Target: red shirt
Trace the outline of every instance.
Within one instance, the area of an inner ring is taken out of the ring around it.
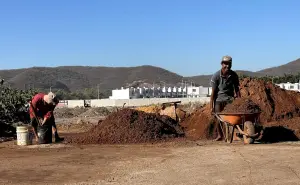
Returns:
[[[47,119],[51,117],[52,115],[53,108],[44,101],[44,98],[45,94],[41,93],[37,93],[32,99],[31,104],[29,110],[30,114],[30,118],[34,118],[33,106],[35,109],[35,113],[37,117],[42,118],[47,118]]]

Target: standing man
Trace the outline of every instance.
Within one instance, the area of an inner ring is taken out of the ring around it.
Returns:
[[[210,104],[211,112],[221,112],[227,104],[232,102],[233,101],[235,97],[241,97],[239,87],[239,78],[236,72],[235,72],[231,70],[232,64],[232,57],[228,56],[223,56],[221,62],[221,70],[218,71],[212,76],[211,80],[212,92],[210,100]],[[222,139],[222,135],[220,125],[221,124],[217,123],[217,131],[218,137],[214,140],[218,141]]]
[[[64,140],[64,138],[59,137],[57,130],[56,123],[55,124],[54,110],[58,103],[59,103],[59,99],[56,97],[55,96],[53,100],[54,104],[52,106],[52,110],[51,114],[50,121],[52,124],[52,132],[55,138],[55,142],[60,142]]]

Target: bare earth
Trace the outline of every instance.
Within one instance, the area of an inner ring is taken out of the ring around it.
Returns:
[[[0,184],[98,184],[109,185],[118,184],[165,185],[181,184],[185,185],[200,184],[285,184],[300,184],[300,143],[296,142],[273,144],[262,144],[244,145],[238,142],[231,144],[232,145],[223,142],[215,143],[208,141],[191,142],[184,141],[152,145],[118,145],[110,146],[104,145],[72,146],[60,144],[44,145],[39,146],[35,145],[24,147],[16,146],[13,141],[0,144],[0,159],[1,163],[0,168]]]
[[[153,144],[121,145],[94,145],[76,146],[60,144],[42,145],[34,145],[22,147],[15,144],[15,141],[0,143],[0,184],[26,184],[30,185],[41,184],[69,184],[134,185],[175,185],[228,184],[232,185],[263,184],[277,185],[288,184],[300,184],[300,142],[292,142],[273,144],[262,144],[244,145],[240,142],[236,142],[229,144],[224,142],[198,141],[181,141],[172,142],[152,145]],[[99,119],[99,115],[95,116],[93,114],[87,117],[81,116],[70,118],[61,117],[56,119],[58,126],[60,132],[70,133],[87,131],[92,125],[97,123]],[[80,114],[76,112],[73,114]]]

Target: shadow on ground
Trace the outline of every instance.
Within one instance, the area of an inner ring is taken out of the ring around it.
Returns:
[[[263,135],[261,139],[260,138],[260,142],[269,143],[273,143],[291,141],[299,141],[298,137],[295,135],[294,131],[285,127],[281,126],[273,126],[269,127],[265,127],[263,130]]]

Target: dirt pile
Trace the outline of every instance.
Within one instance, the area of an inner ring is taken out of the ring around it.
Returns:
[[[148,113],[131,109],[123,109],[119,111],[111,114],[106,118],[106,119],[95,126],[87,132],[66,137],[66,143],[87,144],[105,144],[128,143],[136,143],[155,142],[167,139],[183,136],[184,134],[180,126],[171,118],[167,116],[161,116],[157,114]]]
[[[281,120],[299,116],[300,100],[300,94],[296,92],[284,90],[270,82],[265,82],[262,80],[256,80],[249,78],[247,78],[240,82],[240,89],[242,97],[247,97],[251,99],[255,103],[259,105],[262,110],[262,113],[260,117],[261,122],[263,123],[277,120]]]
[[[185,136],[190,139],[194,140],[199,139],[210,139],[214,137],[215,135],[213,134],[214,128],[214,120],[212,115],[211,114],[210,108],[209,104],[202,108],[195,111],[196,112],[191,113],[189,117],[185,118],[185,120],[179,124],[183,127],[183,128],[185,132]]]
[[[227,105],[222,112],[223,113],[257,113],[261,111],[259,106],[250,99],[248,98],[238,98],[232,103]]]
[[[177,107],[176,109],[176,113],[175,114],[174,108],[175,110],[174,106],[169,106],[165,107],[161,105],[152,105],[148,106],[145,106],[134,108],[134,110],[142,111],[148,113],[154,113],[162,115],[165,115],[170,117],[175,120],[176,120],[176,115],[178,116],[179,121],[184,120],[187,114],[186,111],[182,110],[182,109]]]
[[[151,105],[149,106],[143,106],[134,108],[135,110],[142,111],[148,113],[159,113],[159,112],[162,108],[162,106],[160,105]]]
[[[165,115],[170,117],[175,120],[176,120],[176,114],[177,116],[178,120],[181,121],[185,119],[183,118],[185,118],[187,114],[186,111],[183,110],[179,108],[176,108],[176,113],[175,112],[175,108],[174,106],[170,106],[165,108],[161,110],[160,110],[159,114],[161,115]]]
[[[245,98],[250,100],[259,106],[262,112],[260,116],[260,121],[262,125],[267,125],[268,122],[277,121],[277,123],[282,125],[286,123],[283,121],[295,117],[299,117],[300,103],[300,93],[285,90],[275,85],[270,82],[265,82],[262,80],[253,79],[249,78],[245,78],[244,80],[240,81],[240,88],[242,99],[236,99],[233,103],[233,105],[228,105],[226,109],[231,109],[232,106],[233,111],[237,111],[238,108],[244,109],[244,108],[248,109],[250,107],[239,107],[238,104],[243,104],[243,101]],[[183,121],[181,124],[184,128],[186,136],[192,139],[211,139],[214,135],[214,122],[216,121],[211,114],[209,105],[206,106],[196,111]],[[300,128],[298,125],[293,127],[294,130]],[[236,104],[238,106],[233,106]],[[290,122],[285,122],[288,124]],[[246,104],[248,102],[244,102]]]

